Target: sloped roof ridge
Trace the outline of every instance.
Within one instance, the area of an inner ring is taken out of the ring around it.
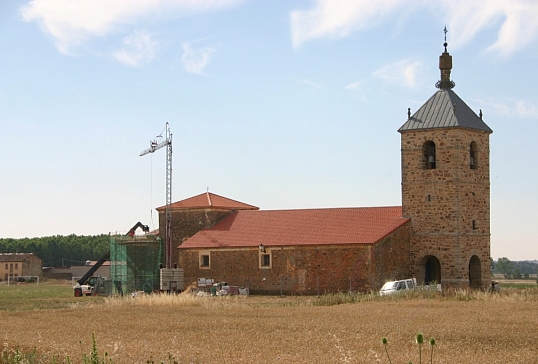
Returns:
[[[395,205],[390,206],[363,206],[359,207],[355,206],[341,207],[317,207],[299,208],[277,209],[271,209],[263,210],[265,209],[255,210],[251,210],[251,212],[258,212],[256,213],[265,212],[274,212],[297,211],[306,211],[313,210],[311,211],[317,210],[315,211],[324,210],[340,210],[351,209],[355,210],[360,209],[383,209],[396,208],[400,208],[403,206]],[[245,211],[242,213],[249,212],[250,211]]]
[[[399,128],[399,132],[410,130],[455,127],[477,130],[492,133],[492,130],[483,121],[453,90],[447,89],[442,89],[437,91]]]
[[[405,224],[409,223],[410,219],[402,215],[402,206],[392,206],[388,207],[356,207],[308,209],[237,211],[220,220],[217,224],[200,231],[180,245],[180,249],[198,248],[255,247],[262,243],[267,246],[324,245],[345,244],[372,244],[384,238]]]
[[[217,208],[240,209],[253,209],[255,210],[260,209],[256,206],[250,205],[239,201],[218,195],[208,191],[179,201],[177,201],[172,203],[171,205],[173,209],[182,208]],[[167,206],[163,206],[156,208],[159,211],[165,210]]]

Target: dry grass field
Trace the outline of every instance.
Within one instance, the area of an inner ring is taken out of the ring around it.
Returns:
[[[95,300],[91,297],[82,297],[65,308],[0,311],[1,330],[5,348],[19,347],[23,350],[35,349],[38,353],[59,356],[62,361],[68,355],[74,363],[82,362],[82,353],[90,353],[94,332],[100,357],[104,357],[104,351],[116,363],[169,362],[170,355],[177,363],[388,363],[381,340],[386,335],[392,363],[418,363],[418,350],[413,338],[418,330],[427,338],[436,337],[433,363],[538,363],[538,289],[504,290],[494,294],[482,292],[448,292],[427,297],[421,294],[395,298],[366,295],[362,302],[317,307],[321,301],[315,297],[195,297],[190,295],[125,297]],[[424,345],[423,363],[429,362],[429,345]]]

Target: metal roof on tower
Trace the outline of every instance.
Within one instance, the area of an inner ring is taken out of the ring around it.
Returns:
[[[439,68],[441,72],[441,79],[435,85],[439,89],[429,100],[416,111],[412,116],[408,110],[408,121],[397,131],[402,132],[410,130],[418,130],[425,129],[454,127],[465,128],[490,133],[494,132],[482,121],[482,112],[478,115],[451,89],[455,87],[455,83],[450,78],[452,66],[452,56],[448,53],[447,48],[446,35],[447,31],[445,25],[445,41],[443,45],[445,49],[439,59]]]
[[[455,92],[450,89],[442,89],[438,91],[407,120],[407,122],[400,127],[399,132],[411,130],[439,128],[456,127],[471,129],[491,133],[493,132],[483,121]]]

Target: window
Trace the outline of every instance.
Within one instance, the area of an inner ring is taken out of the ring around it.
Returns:
[[[210,256],[209,252],[204,252],[199,254],[199,267],[202,268],[210,268]]]
[[[472,220],[472,230],[476,230],[477,228],[477,224],[476,220]]]
[[[5,266],[5,270],[8,270],[8,263],[6,263]]]
[[[260,268],[271,268],[271,256],[270,252],[262,252],[260,255]]]
[[[15,263],[15,270],[18,270],[18,263]]]
[[[436,147],[434,142],[432,141],[428,141],[424,143],[423,148],[423,152],[424,160],[423,158],[424,168],[427,169],[436,169]]]
[[[478,164],[478,155],[477,146],[476,142],[473,141],[470,145],[470,169],[476,169]]]

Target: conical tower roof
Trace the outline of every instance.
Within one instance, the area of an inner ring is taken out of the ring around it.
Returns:
[[[412,115],[409,109],[407,122],[397,131],[402,132],[410,130],[457,127],[481,131],[489,133],[494,132],[482,121],[482,112],[478,115],[452,90],[456,85],[450,78],[452,66],[452,56],[447,52],[446,33],[447,31],[445,26],[445,37],[444,50],[439,59],[439,68],[441,72],[441,79],[435,84],[439,90],[433,96]]]

